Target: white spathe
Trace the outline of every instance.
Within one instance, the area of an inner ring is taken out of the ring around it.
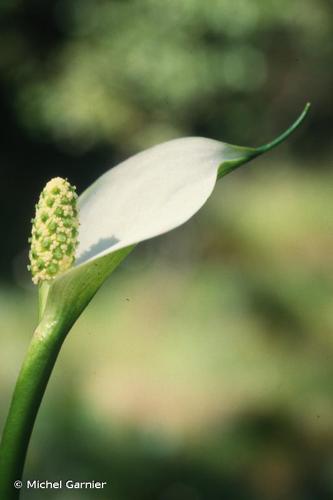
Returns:
[[[225,175],[246,162],[270,150],[285,140],[303,121],[309,109],[308,103],[304,110],[297,119],[286,131],[269,143],[256,148],[246,148],[223,143],[215,140],[197,137],[192,137],[173,140],[156,146],[134,156],[106,172],[80,196],[78,205],[80,225],[79,232],[79,246],[77,250],[75,265],[52,281],[39,288],[40,317],[49,324],[61,320],[60,324],[71,325],[85,308],[104,281],[130,252],[135,244],[171,230],[186,222],[202,207],[213,191],[217,178]]]
[[[78,205],[80,222],[79,237],[79,245],[77,255],[77,265],[84,263],[120,249],[169,231],[184,223],[196,213],[206,201],[214,189],[219,166],[225,161],[232,158],[232,150],[229,145],[210,139],[195,137],[189,137],[174,140],[155,146],[126,160],[104,174],[80,196]]]

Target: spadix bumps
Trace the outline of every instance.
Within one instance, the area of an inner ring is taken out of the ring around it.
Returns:
[[[40,196],[38,204],[36,206],[36,215],[32,222],[32,235],[30,239],[31,245],[29,256],[30,260],[30,264],[29,268],[32,274],[32,281],[37,284],[43,281],[49,281],[61,273],[67,270],[73,264],[75,257],[75,251],[78,243],[77,239],[78,231],[78,221],[76,204],[77,196],[75,189],[68,181],[59,177],[52,179],[47,183]]]

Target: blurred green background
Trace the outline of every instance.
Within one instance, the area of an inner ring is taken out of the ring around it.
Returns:
[[[2,427],[18,371],[36,321],[36,293],[25,270],[30,220],[38,194],[47,180],[56,174],[68,177],[81,190],[111,165],[150,145],[183,135],[202,135],[242,145],[260,145],[287,127],[309,100],[313,103],[310,115],[299,131],[280,149],[221,180],[208,204],[190,223],[169,234],[141,245],[108,281],[74,327],[62,351],[39,414],[24,477],[44,479],[108,480],[106,491],[25,491],[21,499],[180,500],[324,500],[333,498],[333,287],[332,264],[333,243],[332,134],[333,106],[333,3],[329,0],[181,0],[96,0],[4,0],[0,3],[1,223],[3,228],[0,255],[0,423]]]

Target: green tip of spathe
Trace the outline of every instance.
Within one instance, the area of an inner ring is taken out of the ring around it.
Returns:
[[[254,157],[259,155],[270,150],[280,144],[290,136],[301,124],[304,120],[308,113],[311,106],[311,102],[307,102],[302,112],[292,125],[284,132],[272,141],[266,144],[254,149]]]
[[[233,158],[231,158],[220,165],[217,178],[219,179],[234,170],[238,167],[248,162],[264,153],[269,151],[283,142],[301,125],[308,113],[308,112],[311,105],[309,101],[305,106],[302,112],[292,125],[280,135],[272,141],[257,148],[234,146],[230,145],[230,151]]]

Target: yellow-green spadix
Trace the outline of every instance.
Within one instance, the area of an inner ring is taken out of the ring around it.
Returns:
[[[36,206],[36,213],[35,217],[32,221],[33,225],[32,227],[31,244],[29,255],[30,261],[30,267],[33,283],[38,284],[44,281],[51,281],[58,275],[69,269],[72,265],[74,261],[76,248],[78,243],[77,239],[78,231],[78,221],[76,204],[77,198],[75,187],[70,185],[68,181],[59,177],[50,180],[46,185],[41,194],[38,202]]]

